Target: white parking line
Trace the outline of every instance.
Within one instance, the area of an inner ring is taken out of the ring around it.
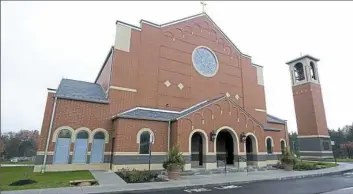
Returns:
[[[213,188],[222,190],[225,189],[230,189],[239,188],[242,186],[230,185],[229,186],[215,187]]]
[[[197,188],[199,189],[189,189],[183,191],[190,193],[195,192],[204,192],[211,191],[211,189],[201,188]]]

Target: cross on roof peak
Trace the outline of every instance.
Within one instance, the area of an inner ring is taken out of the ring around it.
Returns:
[[[202,13],[205,13],[205,7],[207,4],[203,1],[200,2],[200,3],[202,7]]]

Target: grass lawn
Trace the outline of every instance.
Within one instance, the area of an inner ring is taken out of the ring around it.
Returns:
[[[349,158],[343,159],[341,159],[337,158],[337,160],[336,158],[337,162],[353,162],[353,159],[347,159]]]
[[[58,172],[53,172],[37,173],[33,172],[33,167],[1,167],[0,172],[0,190],[3,191],[11,190],[34,189],[46,188],[63,187],[69,187],[70,185],[69,181],[74,180],[90,179],[94,179],[94,178],[89,171],[80,171]],[[24,174],[27,172],[28,174],[28,178],[37,181],[37,183],[21,186],[9,186],[11,183],[25,178]]]
[[[294,170],[313,170],[318,169],[329,168],[338,166],[337,164],[333,163],[322,162],[308,161],[297,161],[294,167]]]

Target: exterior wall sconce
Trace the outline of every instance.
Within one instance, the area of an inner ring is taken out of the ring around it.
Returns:
[[[210,132],[211,141],[214,142],[215,142],[216,138],[216,134],[215,130],[214,130]]]
[[[240,135],[240,140],[242,143],[246,141],[246,136],[244,132],[243,131]]]

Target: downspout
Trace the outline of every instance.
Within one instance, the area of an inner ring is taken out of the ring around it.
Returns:
[[[290,144],[289,140],[288,131],[287,124],[287,120],[285,120],[285,131],[286,145],[286,149],[289,145],[289,150],[290,148],[289,142]]]
[[[57,97],[54,97],[54,101],[53,108],[52,112],[51,117],[50,123],[49,130],[47,138],[45,151],[44,156],[41,172],[42,173],[44,173],[46,165],[48,149],[49,147],[50,138],[53,124],[54,117],[55,115],[55,111],[56,107]]]
[[[168,147],[167,145],[168,152],[169,154],[170,148],[170,143],[171,129],[171,122],[169,119],[168,124],[168,141],[167,139],[168,143]]]

